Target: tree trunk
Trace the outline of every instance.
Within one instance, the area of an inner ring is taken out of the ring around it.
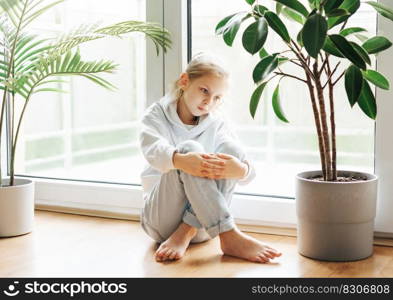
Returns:
[[[320,111],[321,122],[322,128],[322,137],[324,142],[325,148],[324,150],[325,154],[325,159],[327,174],[327,181],[332,181],[331,158],[329,136],[327,123],[327,119],[325,105],[325,101],[319,73],[317,60],[314,65],[314,72],[315,82],[317,93]]]
[[[318,140],[319,148],[321,163],[323,177],[326,182],[327,178],[326,162],[325,155],[325,146],[322,135],[321,126],[320,116],[319,111],[317,105],[311,78],[307,72],[306,71],[307,83],[310,95],[310,100],[311,100],[314,117],[314,119],[317,131]]]
[[[334,88],[332,80],[332,78],[330,78],[328,82],[329,92],[330,114],[331,132],[332,154],[332,180],[335,181],[337,180],[337,176],[336,157],[336,142],[335,123],[335,119],[334,98]],[[329,77],[331,73],[331,71],[328,57],[326,57],[327,61],[327,72]]]

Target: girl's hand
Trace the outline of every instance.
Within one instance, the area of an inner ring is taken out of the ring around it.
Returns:
[[[214,174],[223,170],[224,161],[220,159],[214,158],[208,160],[202,157],[203,153],[189,152],[184,154],[178,153],[174,153],[174,163],[175,167],[185,172],[194,176],[204,177],[207,178],[211,178]]]
[[[209,178],[214,179],[241,179],[246,175],[248,170],[248,166],[244,163],[242,163],[239,159],[234,156],[228,154],[220,153],[213,153],[209,154],[202,154],[203,158],[212,163],[216,163],[217,158],[224,163],[224,168],[221,170],[213,169],[213,176],[209,175],[208,179]]]

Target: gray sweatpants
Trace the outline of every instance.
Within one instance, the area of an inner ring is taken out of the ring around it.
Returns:
[[[148,199],[146,199],[144,207],[141,214],[141,224],[146,233],[157,242],[161,243],[167,239],[177,228],[182,221],[199,229],[197,233],[190,243],[196,243],[205,241],[216,236],[220,233],[234,229],[235,223],[229,208],[237,179],[223,179],[215,180],[191,175],[180,170],[175,169],[161,175],[160,181],[154,188]],[[241,147],[232,142],[224,142],[214,153],[224,153],[235,156],[243,162],[245,155]],[[206,153],[202,145],[194,140],[186,140],[176,146],[177,150],[181,153],[193,152]]]

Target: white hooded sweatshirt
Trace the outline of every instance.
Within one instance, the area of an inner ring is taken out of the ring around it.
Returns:
[[[198,125],[193,126],[184,124],[180,119],[177,113],[177,103],[175,98],[168,94],[147,108],[140,122],[141,126],[139,134],[139,141],[142,153],[148,163],[141,174],[141,179],[144,198],[150,194],[153,188],[159,181],[162,174],[174,169],[173,162],[173,154],[176,149],[176,145],[183,141],[191,139],[201,143],[207,153],[212,153],[222,143],[229,140],[234,141],[241,147],[238,137],[229,128],[221,114],[217,111],[201,116]],[[243,160],[249,167],[246,176],[237,182],[241,185],[245,185],[252,181],[256,175],[254,165],[247,160]]]

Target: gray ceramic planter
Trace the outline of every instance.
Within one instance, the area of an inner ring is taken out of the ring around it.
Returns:
[[[367,176],[367,181],[345,182],[325,182],[306,179],[316,175],[320,175],[322,171],[311,171],[298,174],[296,178],[296,210],[298,222],[297,228],[299,253],[307,257],[321,260],[334,261],[350,261],[363,259],[373,255],[373,242],[374,220],[376,213],[377,187],[377,177],[371,174],[346,171],[338,171],[338,176],[344,176],[348,173]]]

